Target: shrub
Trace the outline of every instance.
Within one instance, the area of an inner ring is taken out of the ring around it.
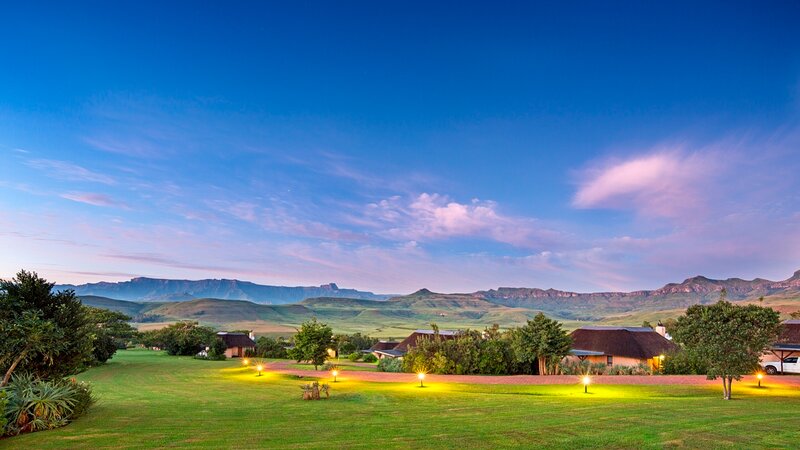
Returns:
[[[373,363],[377,361],[377,357],[373,354],[365,354],[362,360],[367,363]]]
[[[266,336],[262,336],[257,339],[255,352],[251,352],[248,356],[252,357],[271,358],[288,359],[288,354],[286,348],[287,342],[281,339],[276,339]]]
[[[362,358],[362,354],[359,352],[354,352],[348,355],[348,359],[352,362],[355,362]]]
[[[377,366],[378,371],[385,372],[403,372],[403,362],[401,359],[389,358],[384,358],[379,360]]]
[[[582,375],[590,373],[590,363],[587,361],[567,361],[560,366],[561,372],[564,375]]]
[[[591,363],[589,367],[589,374],[594,375],[601,375],[605,374],[608,369],[608,368],[607,364],[600,362],[596,363]]]
[[[672,375],[705,375],[707,372],[707,366],[698,358],[687,352],[680,350],[679,351],[666,354],[661,368],[662,373]]]
[[[73,378],[69,381],[74,392],[77,402],[70,417],[71,420],[75,419],[85,414],[94,402],[91,387],[87,382],[79,382]]]
[[[223,340],[219,337],[216,337],[213,342],[209,347],[207,359],[214,360],[226,360],[225,352],[227,351],[227,346]]]
[[[42,381],[28,374],[14,377],[4,390],[8,403],[5,409],[5,417],[8,421],[5,431],[6,436],[55,428],[63,426],[86,412],[93,401],[90,387],[84,383],[78,383],[74,380]]]
[[[6,426],[8,422],[6,418],[7,405],[8,403],[7,395],[4,391],[0,391],[0,438],[6,434]]]
[[[339,368],[337,364],[329,362],[323,363],[322,370],[325,371],[339,370]]]
[[[330,388],[328,384],[320,384],[316,380],[312,383],[306,384],[299,386],[303,392],[303,400],[320,400],[321,398],[320,392],[324,393],[326,398],[330,398]]]

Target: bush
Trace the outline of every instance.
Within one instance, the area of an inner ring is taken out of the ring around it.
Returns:
[[[704,363],[687,352],[679,350],[679,351],[666,354],[661,369],[663,374],[676,375],[705,375],[707,372],[707,367]]]
[[[581,375],[588,374],[590,369],[590,362],[583,360],[585,361],[568,361],[564,363],[560,366],[561,372],[564,375]]]
[[[362,353],[358,352],[354,352],[348,355],[348,359],[352,362],[355,362],[362,358]]]
[[[7,398],[7,404],[5,408],[5,418],[8,422],[4,431],[5,435],[12,435],[56,428],[63,426],[86,412],[93,402],[91,391],[89,385],[70,380],[43,381],[27,375],[15,376],[3,391]]]
[[[6,418],[7,405],[8,403],[7,395],[4,391],[0,391],[0,438],[6,434],[6,428],[8,421]]]
[[[403,362],[401,359],[389,358],[384,358],[379,360],[377,366],[378,371],[385,372],[403,372]]]
[[[216,337],[213,342],[210,346],[207,355],[207,359],[214,360],[225,360],[226,358],[225,352],[227,351],[227,346],[223,340],[219,337]]]
[[[77,402],[72,412],[70,419],[72,420],[85,414],[88,410],[90,406],[94,403],[94,399],[92,395],[91,386],[85,382],[79,382],[73,378],[68,382],[74,391]]]
[[[322,370],[325,371],[339,370],[339,368],[337,364],[329,362],[323,363]]]
[[[262,336],[257,339],[255,351],[246,356],[252,357],[269,358],[288,359],[288,354],[286,348],[287,342],[281,339],[276,339],[266,336]]]
[[[330,396],[329,392],[330,388],[328,384],[320,384],[316,380],[313,383],[301,385],[300,387],[303,392],[303,400],[320,400],[321,398],[320,392],[325,393],[325,398],[329,398]]]
[[[369,363],[373,363],[377,361],[378,360],[376,356],[375,355],[370,353],[363,356],[363,362]]]

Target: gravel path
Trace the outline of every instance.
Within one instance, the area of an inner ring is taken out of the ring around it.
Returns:
[[[581,383],[581,377],[564,375],[552,376],[519,375],[507,376],[475,375],[436,375],[428,374],[424,380],[431,382],[464,383],[464,384],[521,385],[575,384]],[[699,375],[670,375],[648,376],[618,375],[617,376],[606,375],[602,376],[592,376],[592,384],[657,385],[712,385],[719,384],[720,380],[707,380],[705,376]],[[417,382],[416,374],[402,373],[374,372],[348,370],[340,372],[337,378],[340,381],[352,380],[374,382]],[[300,370],[289,368],[295,362],[281,361],[268,364],[268,370],[279,373],[314,378],[330,378],[330,373],[326,371]],[[768,376],[762,382],[766,384],[777,384],[800,387],[800,376]],[[756,383],[756,378],[752,376],[745,376],[742,382],[749,383]]]

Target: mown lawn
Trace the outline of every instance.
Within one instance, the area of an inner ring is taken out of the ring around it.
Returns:
[[[676,386],[590,386],[590,395],[583,394],[582,386],[500,386],[437,383],[419,389],[416,384],[339,382],[333,385],[331,400],[315,402],[301,401],[299,385],[306,380],[269,373],[259,377],[236,361],[212,362],[173,357],[152,351],[122,351],[108,365],[88,371],[79,378],[92,382],[99,401],[86,416],[61,429],[0,440],[0,448],[80,448],[204,447],[213,448],[443,448],[558,447],[662,448],[667,447],[796,448],[800,442],[800,393],[795,389],[771,387],[760,389],[735,383],[733,401],[723,402],[719,388]]]

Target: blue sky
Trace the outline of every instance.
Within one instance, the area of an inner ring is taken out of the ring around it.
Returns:
[[[199,2],[139,2],[45,4],[21,3],[2,6],[0,29],[0,278],[26,267],[58,282],[118,281],[137,276],[180,278],[239,278],[263,283],[288,285],[328,283],[399,294],[423,287],[451,293],[509,285],[584,291],[648,289],[692,276],[784,279],[800,268],[800,100],[800,7],[794,2],[745,2],[652,4],[575,2],[571,4],[380,2],[277,4],[257,2],[228,5]]]

